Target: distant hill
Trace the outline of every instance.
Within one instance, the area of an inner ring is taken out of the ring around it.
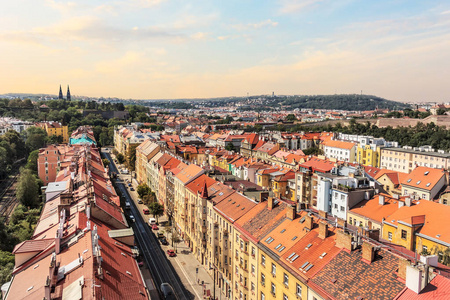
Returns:
[[[377,108],[382,109],[399,110],[411,107],[406,104],[381,98],[376,96],[369,95],[347,94],[341,94],[339,95],[324,95],[302,96],[286,96],[278,97],[278,104],[292,109],[299,108],[329,109],[342,110],[355,110],[360,111],[373,110]]]

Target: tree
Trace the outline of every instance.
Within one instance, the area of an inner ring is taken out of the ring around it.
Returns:
[[[286,116],[286,120],[289,121],[296,121],[297,119],[295,115],[296,114],[289,114]]]
[[[147,184],[143,183],[141,184],[139,184],[136,191],[141,199],[145,196],[150,194],[151,193],[151,189],[149,188]]]
[[[34,150],[29,154],[26,166],[25,167],[26,169],[30,169],[31,170],[37,174],[38,170],[38,165],[37,163],[39,154],[39,150]]]
[[[306,155],[323,155],[323,150],[319,149],[321,148],[315,147],[310,147],[312,148],[308,148],[304,150],[303,149],[303,153]]]
[[[106,166],[104,167],[109,166],[110,162],[108,159],[104,158],[103,160],[102,158],[103,165]]]
[[[236,150],[233,144],[231,143],[229,143],[225,148],[226,150],[231,151],[236,151]]]
[[[26,130],[24,135],[26,139],[26,140],[25,144],[29,152],[45,147],[45,143],[47,135],[47,133],[41,128],[35,127],[31,127]]]
[[[156,217],[157,223],[158,221],[158,217],[162,215],[163,215],[164,211],[164,206],[159,203],[155,201],[155,202],[152,203],[148,205],[150,213],[152,214],[155,219]]]
[[[39,185],[37,180],[33,172],[29,169],[22,169],[20,177],[18,183],[16,192],[16,196],[19,202],[25,206],[30,207],[37,207],[39,204]]]
[[[119,153],[118,153],[116,157],[117,157],[118,162],[121,164],[125,161],[125,158],[123,154]]]

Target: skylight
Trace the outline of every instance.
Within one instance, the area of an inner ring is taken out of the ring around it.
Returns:
[[[419,185],[421,183],[420,179],[419,182],[418,180],[416,184]]]
[[[430,174],[429,173],[429,171],[427,171],[423,174],[426,175]]]
[[[305,272],[309,271],[309,270],[315,265],[311,264],[305,269]]]
[[[290,259],[297,253],[294,252],[286,259]]]
[[[308,261],[304,263],[299,269],[303,269],[305,267],[310,263]]]
[[[283,251],[286,247],[284,246],[282,247],[277,251],[279,252]]]
[[[286,230],[287,229],[283,229],[280,233],[284,233]]]
[[[296,240],[297,238],[297,236],[294,236],[292,239],[292,241]]]
[[[291,263],[296,260],[299,256],[300,255],[296,255],[291,259]]]
[[[411,179],[408,179],[407,181],[408,183],[411,182]]]
[[[282,244],[281,243],[279,244],[274,248],[277,249],[280,247],[281,247]]]
[[[430,185],[430,183],[428,183],[427,182],[426,187],[429,187]]]

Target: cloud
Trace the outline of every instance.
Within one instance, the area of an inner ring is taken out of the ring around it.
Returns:
[[[272,19],[268,19],[257,23],[239,24],[233,25],[232,27],[240,31],[251,29],[256,29],[254,30],[260,29],[264,27],[274,27],[278,26],[278,22],[274,21],[270,20]]]
[[[208,34],[209,33],[202,32],[198,32],[196,33],[191,35],[191,38],[195,40],[205,40],[207,38]]]
[[[312,7],[324,1],[325,0],[280,0],[280,7],[279,12],[283,14],[297,13],[304,10]]]

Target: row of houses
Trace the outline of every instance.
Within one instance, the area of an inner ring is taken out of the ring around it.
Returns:
[[[136,260],[137,252],[134,248],[134,233],[127,222],[120,205],[120,200],[109,178],[108,170],[103,166],[100,154],[94,143],[81,143],[66,146],[63,152],[52,146],[40,149],[39,158],[43,161],[51,161],[54,156],[60,157],[59,169],[44,190],[44,204],[41,215],[31,238],[19,244],[14,248],[15,264],[11,281],[2,287],[3,299],[149,299],[150,296]],[[39,174],[44,174],[41,179],[45,179],[47,175],[40,170],[47,167],[43,164],[39,164]],[[84,132],[81,128],[77,133]],[[77,134],[71,138],[78,138]]]
[[[380,197],[394,197],[383,193],[383,185],[368,175],[364,168],[336,160],[296,154],[280,149],[278,144],[257,138],[250,148],[249,157],[216,147],[188,147],[180,144],[171,149],[160,143],[147,140],[136,148],[136,179],[141,183],[147,183],[154,192],[184,240],[200,263],[213,273],[223,293],[232,299],[373,299],[402,299],[418,297],[423,288],[432,288],[437,281],[448,282],[443,275],[448,269],[437,261],[445,262],[445,253],[450,241],[445,224],[445,215],[450,213],[450,207],[430,201],[403,196],[395,200],[397,209],[393,211],[390,199],[380,204]],[[260,189],[251,196],[226,179],[228,175],[253,184]],[[386,212],[372,215],[369,210],[357,211],[361,203],[380,205]],[[414,258],[416,253],[430,254],[435,249],[436,256],[424,257],[422,262]],[[412,274],[424,274],[432,269],[431,277],[424,281]],[[287,160],[292,162],[292,169],[285,165]],[[250,145],[251,136],[244,139]]]

